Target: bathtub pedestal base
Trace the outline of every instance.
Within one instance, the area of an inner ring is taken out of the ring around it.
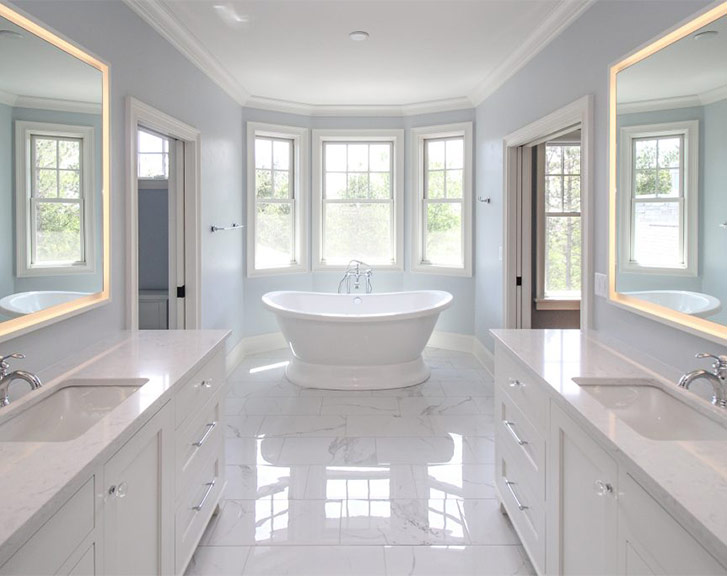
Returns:
[[[286,368],[286,377],[293,383],[302,387],[310,388],[340,390],[375,390],[407,387],[421,383],[427,380],[430,375],[430,371],[421,356],[415,360],[396,364],[369,366],[355,366],[308,363],[293,357]]]

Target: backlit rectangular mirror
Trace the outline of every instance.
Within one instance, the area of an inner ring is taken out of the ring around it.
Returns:
[[[727,342],[727,4],[721,4],[668,34],[615,65],[611,68],[610,151],[610,299],[618,305],[722,343]]]
[[[0,341],[4,340],[102,304],[109,300],[109,158],[108,67],[102,62],[20,14],[0,4],[0,237]]]

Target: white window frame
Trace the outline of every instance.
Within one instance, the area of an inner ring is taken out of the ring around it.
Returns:
[[[696,277],[698,273],[698,208],[699,190],[698,186],[699,158],[699,120],[623,127],[620,131],[620,180],[619,209],[621,214],[619,232],[619,271],[626,273],[654,274]],[[643,138],[655,138],[667,136],[683,136],[684,145],[683,158],[683,167],[682,234],[681,240],[684,267],[652,267],[642,266],[631,259],[633,252],[632,184],[633,180],[633,140]]]
[[[95,197],[96,193],[94,155],[94,128],[90,126],[70,125],[17,120],[15,125],[16,181],[16,273],[18,277],[52,276],[95,273],[96,267]],[[31,197],[33,173],[31,147],[32,136],[46,136],[52,138],[72,138],[82,140],[80,197],[83,259],[75,263],[54,265],[32,263],[32,237],[34,230],[32,219]]]
[[[393,191],[392,195],[394,207],[392,216],[393,220],[393,252],[395,260],[390,264],[375,264],[376,269],[393,270],[403,270],[403,247],[404,229],[403,214],[404,162],[404,130],[399,129],[381,130],[357,130],[338,129],[334,130],[312,130],[313,150],[313,219],[312,244],[313,270],[344,270],[347,264],[327,264],[321,261],[324,236],[322,212],[323,206],[323,145],[327,142],[355,143],[360,142],[391,142],[393,150],[392,167],[393,171],[392,180]]]
[[[536,251],[536,293],[535,304],[536,310],[580,310],[582,293],[582,287],[578,292],[578,296],[573,298],[561,298],[547,297],[545,293],[545,267],[546,251],[545,246],[546,242],[545,233],[548,214],[545,203],[546,191],[546,158],[545,149],[548,144],[559,146],[578,146],[580,150],[580,178],[581,182],[580,189],[581,196],[579,204],[580,208],[578,212],[564,212],[559,214],[566,217],[578,217],[581,223],[581,234],[583,234],[584,223],[582,210],[583,196],[583,151],[580,139],[576,140],[564,140],[551,139],[536,146],[537,164],[537,175],[538,189],[536,210],[537,226]],[[581,254],[581,266],[583,266],[583,254]],[[582,249],[582,242],[578,245]],[[582,273],[580,278],[582,282]]]
[[[308,169],[310,155],[308,129],[297,127],[254,122],[247,122],[247,277],[255,277],[306,272],[308,268],[308,208],[309,186]],[[255,220],[257,212],[256,208],[255,167],[255,137],[281,138],[293,141],[293,175],[294,237],[296,262],[288,266],[272,268],[255,268]]]
[[[468,277],[472,277],[472,246],[473,242],[472,223],[473,201],[473,136],[473,122],[460,123],[416,128],[412,130],[412,189],[416,195],[412,204],[411,225],[411,270],[414,272]],[[425,209],[424,187],[425,181],[425,141],[432,139],[459,137],[464,138],[462,209],[462,245],[463,267],[453,267],[424,263],[423,258],[424,253]]]

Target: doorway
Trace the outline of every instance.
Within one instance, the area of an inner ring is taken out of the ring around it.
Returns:
[[[504,326],[508,328],[590,328],[591,281],[590,201],[592,154],[592,97],[587,96],[507,136],[504,142],[505,174],[504,207]]]
[[[194,329],[200,326],[200,268],[199,131],[133,98],[127,98],[127,183],[128,187],[127,220],[129,224],[127,250],[128,274],[127,299],[127,325],[129,329]]]

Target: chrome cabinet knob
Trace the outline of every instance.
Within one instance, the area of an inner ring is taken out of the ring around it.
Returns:
[[[510,377],[508,380],[509,387],[514,388],[521,388],[525,386],[521,381],[515,378]]]
[[[117,485],[113,485],[109,488],[108,492],[110,496],[118,498],[124,498],[128,491],[128,483],[125,481]]]
[[[609,483],[598,480],[594,484],[595,490],[597,495],[600,496],[610,495],[614,493],[613,486]]]

